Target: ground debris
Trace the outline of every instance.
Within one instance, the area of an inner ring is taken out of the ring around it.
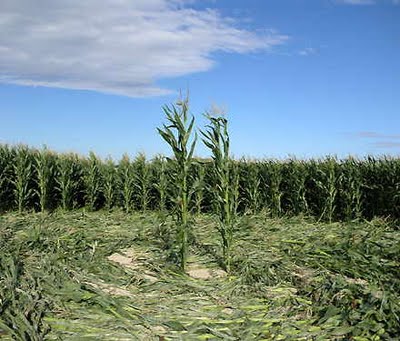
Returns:
[[[83,213],[74,211],[50,214],[43,222],[42,215],[30,214],[16,217],[6,213],[0,220],[0,233],[7,242],[1,243],[0,272],[4,277],[0,281],[0,297],[14,297],[0,318],[6,325],[0,327],[0,339],[10,340],[29,324],[29,339],[67,340],[341,340],[398,340],[399,290],[398,254],[400,239],[400,231],[385,225],[374,225],[361,222],[338,225],[308,222],[294,218],[271,219],[262,215],[250,215],[241,221],[237,232],[241,241],[233,249],[234,261],[229,276],[219,267],[218,248],[218,236],[211,216],[196,216],[198,246],[190,250],[186,274],[182,274],[168,257],[170,251],[161,249],[152,232],[158,217],[150,212],[129,214],[104,211]],[[140,233],[147,238],[136,238]]]
[[[107,259],[122,266],[134,269],[135,268],[137,268],[137,264],[135,264],[133,259],[125,256],[118,253],[115,253],[107,257]]]
[[[108,284],[100,280],[96,283],[91,282],[87,281],[83,282],[85,284],[94,287],[94,288],[102,291],[107,294],[114,296],[127,297],[134,297],[133,293],[127,290],[114,285]]]
[[[210,280],[208,279],[218,278],[222,278],[227,276],[227,274],[224,270],[220,269],[213,269],[202,267],[201,266],[196,264],[197,265],[190,265],[187,270],[186,273],[191,277],[195,279]]]
[[[121,251],[120,253],[114,253],[106,258],[110,261],[116,263],[121,266],[133,270],[139,270],[140,277],[152,283],[157,282],[158,278],[154,272],[147,269],[146,259],[149,259],[150,255],[143,252],[136,252],[133,248],[129,248]]]

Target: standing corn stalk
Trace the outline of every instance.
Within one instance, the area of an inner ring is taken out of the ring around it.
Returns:
[[[231,171],[230,175],[231,185],[231,196],[232,204],[231,209],[232,215],[235,219],[238,211],[238,208],[241,200],[240,197],[240,178],[239,165],[235,160],[231,160],[230,163],[230,167]]]
[[[193,186],[194,194],[193,203],[195,212],[199,215],[202,211],[203,202],[204,198],[205,176],[205,168],[204,164],[200,161],[198,161],[192,165],[194,166],[193,170]]]
[[[343,201],[343,217],[348,220],[357,219],[359,220],[362,216],[362,183],[361,166],[359,162],[355,158],[350,157],[341,164],[343,177],[342,175],[340,186],[340,190],[339,194],[341,195]]]
[[[259,210],[260,204],[260,184],[259,169],[259,165],[257,161],[253,160],[243,160],[243,165],[245,165],[244,181],[245,179],[246,183],[244,187],[244,192],[246,200],[246,210],[254,214]]]
[[[336,158],[331,157],[327,157],[325,161],[320,164],[321,168],[316,171],[320,174],[321,180],[316,180],[317,186],[322,190],[323,196],[323,210],[321,215],[320,220],[324,218],[330,223],[332,223],[336,208],[335,201],[336,201],[338,184],[340,183],[342,175],[339,175],[337,168],[338,164]]]
[[[215,184],[214,193],[215,206],[219,219],[218,230],[220,234],[222,243],[225,268],[228,272],[230,271],[231,257],[231,248],[233,240],[233,234],[237,204],[236,199],[235,190],[236,186],[233,185],[231,170],[231,163],[229,152],[230,143],[228,131],[228,123],[227,119],[221,116],[214,117],[207,114],[210,124],[206,126],[207,130],[202,132],[204,144],[211,150],[213,161],[213,176]]]
[[[35,167],[37,188],[35,191],[39,199],[40,211],[43,212],[48,208],[52,183],[54,177],[53,173],[54,169],[54,161],[53,154],[44,147],[44,150],[36,152],[34,156],[35,158],[34,169]]]
[[[56,177],[57,189],[60,195],[61,199],[61,205],[63,210],[68,210],[72,208],[78,185],[81,174],[80,168],[78,167],[79,161],[77,155],[73,154],[68,154],[66,155],[62,155],[58,158],[56,163],[57,167]]]
[[[102,166],[102,174],[104,183],[103,186],[103,190],[106,210],[110,210],[114,206],[115,200],[115,185],[117,176],[116,166],[111,158],[107,158],[106,162]]]
[[[12,183],[11,183],[13,167],[13,160],[14,150],[8,147],[8,145],[2,145],[0,148],[0,211],[2,211],[10,208],[10,204],[12,195]]]
[[[166,210],[168,183],[166,164],[166,161],[163,156],[157,156],[153,162],[153,166],[155,179],[153,185],[156,192],[156,196],[158,199],[158,203],[157,207],[162,213]]]
[[[83,178],[85,186],[85,201],[90,211],[94,211],[97,209],[100,196],[102,192],[101,174],[100,167],[100,161],[93,152],[90,152],[89,158],[87,161],[86,167]]]
[[[121,195],[122,205],[124,209],[127,213],[131,211],[133,206],[134,184],[134,172],[133,165],[128,155],[124,154],[118,165],[119,185]]]
[[[282,164],[276,161],[269,160],[267,164],[268,164],[269,176],[269,183],[270,205],[271,213],[273,217],[277,217],[281,216],[282,212],[281,198],[283,194],[281,188],[281,184],[283,179],[282,174]]]
[[[192,138],[192,132],[194,124],[194,116],[189,120],[188,113],[189,109],[188,104],[188,98],[187,98],[170,107],[166,105],[163,109],[169,125],[164,124],[162,128],[157,128],[158,132],[161,136],[170,146],[174,155],[177,167],[174,175],[174,180],[177,189],[176,202],[176,213],[178,233],[177,235],[178,239],[180,262],[181,269],[184,271],[186,263],[188,250],[189,211],[189,207],[190,193],[188,183],[189,170],[192,163],[192,159],[197,137]]]
[[[304,161],[294,159],[290,159],[284,166],[284,185],[287,187],[284,187],[283,191],[286,195],[288,203],[288,212],[294,215],[304,214],[304,215],[308,214],[308,205],[306,197],[306,191],[307,169]]]
[[[32,196],[33,192],[31,187],[30,189],[30,183],[33,172],[32,171],[32,163],[31,154],[28,148],[21,146],[16,149],[14,164],[14,177],[12,181],[14,188],[14,197],[18,208],[18,212],[21,213],[27,206],[28,202]]]
[[[135,171],[134,182],[136,201],[137,208],[145,212],[150,203],[150,188],[151,190],[150,183],[151,179],[150,167],[146,159],[145,154],[141,153],[136,157],[134,163],[134,167]]]

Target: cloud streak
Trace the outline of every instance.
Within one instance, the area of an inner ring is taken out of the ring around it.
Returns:
[[[374,143],[374,146],[380,148],[400,148],[400,142],[390,141],[379,141]]]
[[[344,4],[355,5],[370,5],[375,3],[375,1],[373,0],[339,0],[337,1]]]
[[[218,51],[243,54],[259,51],[268,51],[286,41],[288,37],[271,30],[256,33],[238,28],[233,19],[222,17],[218,11],[210,9],[198,10],[188,7],[190,0],[171,1],[163,0],[84,0],[55,1],[51,0],[1,0],[0,5],[0,82],[32,86],[43,86],[76,89],[84,89],[135,97],[163,95],[172,92],[156,85],[157,80],[206,71],[215,65],[214,53]]]
[[[398,5],[400,4],[400,0],[336,0],[337,3],[348,5],[373,5],[381,3],[390,3],[394,5]]]
[[[365,139],[372,140],[371,145],[377,148],[400,148],[400,134],[384,134],[372,131],[359,131],[361,132],[351,133],[352,137]]]
[[[399,139],[400,141],[400,134],[384,134],[376,132],[370,131],[361,131],[353,134],[353,136],[363,138],[387,139]]]

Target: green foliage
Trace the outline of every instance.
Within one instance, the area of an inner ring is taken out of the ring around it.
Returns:
[[[342,178],[340,178],[341,182],[338,195],[341,198],[343,219],[348,220],[361,219],[362,215],[363,198],[362,189],[362,164],[357,160],[353,158],[349,158],[343,162]]]
[[[242,181],[241,187],[243,192],[244,210],[249,213],[256,213],[260,210],[261,204],[262,199],[261,198],[262,191],[261,190],[261,177],[259,172],[260,168],[259,162],[251,160],[242,159],[239,163],[241,172],[240,177]]]
[[[232,162],[229,153],[230,143],[228,129],[228,122],[226,118],[221,116],[212,117],[209,113],[207,116],[209,123],[206,127],[206,131],[202,131],[203,139],[204,144],[209,148],[212,154],[213,164],[213,188],[216,213],[219,218],[218,230],[220,235],[223,249],[223,256],[226,270],[229,271],[231,262],[231,248],[233,242],[237,203],[235,200],[235,190],[234,179],[232,175]]]
[[[282,200],[284,203],[284,210],[292,215],[300,215],[298,214],[308,215],[309,211],[307,199],[306,195],[307,189],[306,184],[308,173],[307,163],[305,161],[293,159],[288,160],[290,161],[284,163],[282,171],[283,172],[283,176],[282,193],[283,191]]]
[[[0,146],[0,212],[15,209],[21,212],[26,209],[51,210],[61,207],[65,210],[87,206],[91,211],[102,208],[121,207],[128,212],[151,209],[165,211],[174,209],[180,192],[174,181],[182,181],[178,159],[159,156],[150,161],[142,154],[131,161],[127,155],[115,164],[110,160],[101,160],[92,153],[87,158],[72,154],[56,154],[46,149],[38,150],[22,146],[11,147],[6,145]],[[273,217],[299,215],[316,217],[324,221],[347,221],[386,217],[393,220],[400,219],[400,159],[386,157],[358,160],[350,157],[342,160],[332,157],[320,160],[239,160],[230,162],[231,175],[236,172],[237,181],[235,202],[239,213],[255,213],[266,210]],[[189,211],[198,213],[202,212],[217,213],[219,204],[215,201],[215,182],[214,161],[207,159],[194,159],[185,171],[187,176],[187,193],[190,199],[187,205]]]
[[[36,194],[39,199],[40,211],[43,212],[49,208],[53,185],[54,177],[54,170],[55,166],[54,159],[55,161],[54,154],[49,151],[46,148],[41,151],[37,151],[34,155],[34,166],[36,177],[36,183],[37,189],[35,190]]]
[[[135,177],[134,168],[132,163],[128,155],[125,153],[119,163],[118,170],[118,174],[120,193],[121,200],[122,206],[126,212],[130,212],[133,208],[134,192],[134,185]]]
[[[140,153],[134,161],[135,177],[134,182],[136,200],[138,209],[145,211],[149,207],[151,199],[150,195],[151,185],[150,180],[151,182],[151,174],[149,165],[144,154]]]
[[[168,159],[176,164],[172,176],[173,182],[176,186],[175,203],[174,209],[177,221],[177,240],[179,247],[180,266],[183,271],[186,265],[188,249],[189,217],[189,205],[191,194],[191,189],[188,183],[189,179],[189,171],[191,167],[194,149],[196,144],[196,137],[192,138],[192,132],[194,125],[194,116],[189,120],[189,108],[188,97],[184,100],[180,101],[175,105],[163,107],[168,123],[157,129],[159,133],[164,140],[171,148],[175,159]]]
[[[383,157],[380,159],[376,159],[372,157],[368,157],[362,165],[363,173],[363,183],[365,199],[364,204],[365,204],[364,215],[370,219],[376,216],[392,216],[399,217],[400,210],[399,199],[400,177],[400,158],[395,158]]]
[[[340,172],[339,166],[336,159],[331,157],[327,157],[320,165],[320,166],[317,170],[318,177],[315,180],[317,187],[321,190],[322,208],[322,212],[319,219],[324,219],[328,221],[328,222],[332,222],[335,214],[336,208],[336,199],[338,191],[339,184],[342,178],[342,174]]]
[[[60,206],[65,210],[86,206],[92,211],[105,207],[107,212],[67,212],[47,214],[3,214],[0,218],[0,338],[7,340],[81,339],[144,339],[165,338],[247,340],[269,339],[274,340],[391,340],[397,338],[400,324],[400,234],[397,223],[400,218],[400,159],[389,157],[341,160],[330,156],[320,160],[231,160],[228,122],[225,117],[207,115],[209,123],[202,133],[204,144],[211,150],[212,160],[192,159],[197,136],[193,136],[194,118],[189,117],[188,99],[163,108],[168,122],[157,131],[172,149],[173,158],[159,156],[150,162],[140,153],[132,162],[126,154],[116,165],[110,158],[103,162],[93,152],[86,158],[71,154],[57,154],[24,146],[0,146],[0,210],[5,213],[14,202],[19,213],[34,207],[44,211]],[[187,275],[174,274],[171,262],[177,260]],[[201,212],[213,213],[218,216],[217,230],[209,217]],[[218,255],[217,234],[222,245],[223,263]],[[195,233],[191,230],[193,213],[197,212]],[[116,206],[121,207],[130,214],[110,209]],[[222,262],[228,273],[216,269]],[[160,210],[158,215],[150,213],[150,209]],[[167,213],[171,208],[175,221]],[[238,211],[245,214],[238,220]]]
[[[54,212],[50,215],[6,213],[0,219],[0,340],[150,340],[154,339],[293,340],[392,340],[398,339],[400,278],[400,231],[382,219],[375,219],[369,222],[317,223],[299,217],[271,219],[267,213],[246,215],[236,224],[235,237],[241,240],[233,245],[231,271],[229,276],[219,269],[219,264],[214,252],[219,246],[219,233],[214,227],[214,218],[209,215],[196,216],[196,243],[192,245],[188,270],[196,268],[212,273],[209,279],[199,279],[177,273],[168,261],[170,228],[174,226],[173,221],[150,211],[127,214],[118,210],[89,212],[76,211]],[[120,256],[121,264],[114,259]]]
[[[260,169],[261,180],[262,194],[263,199],[265,207],[272,217],[277,217],[281,216],[283,212],[282,201],[283,193],[282,189],[283,183],[283,163],[271,160],[265,160],[261,162]],[[288,185],[293,188],[294,184],[293,184]]]
[[[193,190],[194,194],[192,198],[192,200],[193,210],[197,213],[195,214],[200,214],[203,210],[203,206],[205,187],[206,187],[205,178],[205,167],[200,160],[199,160],[194,163],[193,164]]]
[[[13,257],[13,255],[8,255],[0,254],[0,332],[3,330],[11,336],[13,340],[24,341],[28,340],[35,341],[42,341],[49,331],[49,327],[44,320],[44,315],[48,308],[48,300],[43,297],[43,291],[38,278],[33,277],[31,273],[25,271],[24,267],[19,258]]]
[[[61,206],[63,210],[67,210],[72,209],[77,198],[79,185],[82,180],[82,172],[81,161],[76,154],[66,154],[58,157],[56,162],[57,170],[55,182],[56,182],[56,188],[60,196]]]
[[[12,178],[13,180],[13,167],[14,151],[7,145],[0,145],[0,212],[12,208],[13,197]]]
[[[108,158],[101,166],[103,185],[104,205],[107,210],[111,210],[115,204],[116,198],[116,192],[115,185],[117,182],[117,168],[112,159]]]
[[[102,182],[101,166],[101,162],[93,152],[90,152],[89,158],[85,163],[84,173],[83,177],[85,189],[85,202],[89,210],[93,211],[98,209],[103,189]]]
[[[157,156],[154,160],[152,165],[153,173],[153,185],[156,193],[154,196],[159,203],[153,206],[162,212],[166,210],[167,206],[168,192],[168,176],[167,163],[164,156]]]
[[[32,179],[33,170],[32,163],[32,155],[27,147],[23,146],[17,147],[15,152],[13,170],[14,176],[12,180],[13,185],[14,189],[14,196],[18,211],[20,213],[27,208],[29,201],[32,197],[33,193],[33,189],[30,183]]]

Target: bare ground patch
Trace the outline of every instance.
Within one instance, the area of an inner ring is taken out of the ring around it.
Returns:
[[[114,285],[108,284],[102,281],[98,281],[97,283],[89,282],[82,282],[85,284],[93,287],[105,293],[113,296],[126,297],[133,297],[134,295],[129,291],[120,287]]]
[[[120,251],[120,253],[115,253],[107,257],[108,260],[121,266],[133,270],[138,270],[142,278],[151,282],[157,281],[158,279],[155,273],[151,271],[146,268],[146,260],[152,256],[144,252],[138,252],[132,248],[131,248]]]
[[[186,272],[189,276],[195,279],[199,279],[206,280],[217,278],[222,278],[227,276],[227,274],[224,270],[220,269],[212,269],[204,267],[201,267],[201,265],[193,264],[188,266],[188,268]]]

